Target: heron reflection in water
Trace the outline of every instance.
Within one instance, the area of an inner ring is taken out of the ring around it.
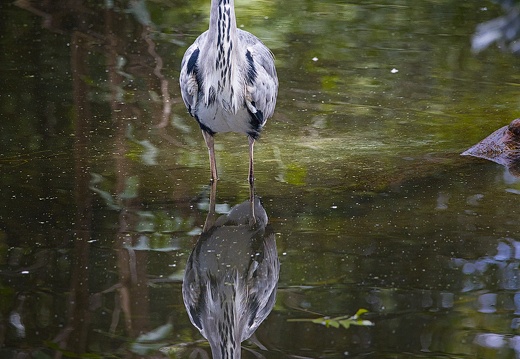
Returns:
[[[510,173],[516,177],[520,177],[520,119],[515,119],[510,124],[495,131],[484,139],[461,154],[465,156],[472,156],[486,159],[502,165],[507,168]]]
[[[253,205],[250,199],[233,207],[227,215],[215,218],[215,203],[216,181],[211,184],[210,209],[202,232],[188,260],[183,283],[183,299],[191,321],[208,341],[214,358],[241,358],[241,342],[249,338],[274,307],[280,267],[276,249],[275,236],[267,225],[268,217],[258,197],[254,193],[251,186]]]

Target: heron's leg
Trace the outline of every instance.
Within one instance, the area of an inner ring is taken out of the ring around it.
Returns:
[[[253,164],[254,158],[254,154],[253,156],[254,150],[254,146],[255,140],[252,136],[248,136],[249,144],[249,171],[248,180],[251,186],[253,185],[254,181],[254,162]]]
[[[210,186],[210,187],[209,210],[203,227],[203,233],[204,233],[210,230],[209,229],[213,227],[216,219],[215,207],[216,201],[216,195],[217,181],[211,181]]]
[[[255,207],[255,192],[254,185],[251,181],[250,183],[249,189],[250,193],[250,217],[249,224],[250,226],[254,226],[256,224]]]
[[[209,155],[210,165],[211,177],[211,181],[214,181],[219,180],[218,179],[215,156],[214,143],[214,137],[210,134],[204,130],[202,130],[202,133],[208,149]]]

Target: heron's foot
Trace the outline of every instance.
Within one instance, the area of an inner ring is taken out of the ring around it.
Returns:
[[[257,222],[255,210],[255,196],[254,181],[254,177],[250,176],[248,178],[250,187],[249,188],[249,202],[250,206],[249,221],[249,226],[252,228],[256,226]]]
[[[249,220],[249,224],[250,228],[254,228],[256,226],[257,222],[255,210],[254,196],[253,195],[250,199],[250,207]]]
[[[255,179],[254,176],[249,175],[248,178],[248,182],[250,186],[253,186],[254,184]]]

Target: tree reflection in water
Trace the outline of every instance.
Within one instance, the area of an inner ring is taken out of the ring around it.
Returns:
[[[485,314],[496,313],[502,309],[513,310],[515,314],[520,314],[520,260],[520,242],[511,238],[503,238],[498,241],[496,254],[482,257],[476,260],[468,260],[461,258],[454,258],[453,261],[456,267],[459,267],[466,276],[463,286],[463,292],[480,291],[486,291],[478,296],[477,311]],[[520,119],[515,119],[510,124],[500,128],[461,154],[465,156],[471,156],[486,159],[504,166],[511,175],[516,178],[520,177]],[[507,336],[495,333],[477,333],[474,338],[474,344],[486,349],[499,350],[507,348],[513,349],[518,357],[520,350],[520,336]],[[514,318],[511,322],[511,329],[515,330],[520,327],[519,318]],[[518,291],[512,295],[510,291]]]
[[[187,311],[192,322],[210,343],[213,358],[241,358],[241,342],[249,338],[271,311],[274,305],[280,266],[276,248],[275,235],[269,229],[267,215],[259,199],[251,188],[251,198],[233,207],[228,214],[215,219],[215,200],[216,182],[212,182],[210,199],[210,210],[203,230],[187,262],[183,285],[183,296]]]
[[[130,153],[131,140],[145,146],[144,141],[136,141],[128,129],[138,127],[164,127],[169,119],[171,104],[167,80],[161,72],[163,61],[156,51],[152,36],[152,24],[143,16],[139,22],[119,10],[120,2],[94,11],[81,2],[71,0],[39,2],[18,0],[15,5],[41,17],[43,29],[70,37],[70,70],[72,81],[74,136],[73,156],[74,162],[74,220],[71,262],[70,289],[65,290],[67,309],[64,321],[55,327],[62,328],[53,338],[47,338],[48,343],[41,353],[53,352],[54,358],[83,355],[92,350],[92,325],[109,336],[119,336],[110,346],[117,342],[123,347],[131,347],[127,353],[128,357],[139,353],[138,348],[126,344],[150,331],[148,252],[134,248],[140,239],[137,230],[140,220],[141,200],[135,188],[139,182]],[[105,270],[108,287],[101,291],[93,291],[93,269],[95,261],[91,244],[96,242],[93,191],[102,195],[108,207],[118,212],[117,228],[112,248],[115,256],[115,276],[111,276],[111,268],[107,263]],[[112,146],[115,192],[114,200],[107,192],[98,189],[94,179],[104,177],[93,173],[93,138],[105,115],[110,121],[110,129],[103,134],[112,139]],[[20,340],[30,336],[26,334],[27,328],[38,327],[24,313],[24,303],[33,301],[32,293],[18,296],[18,306],[9,314],[15,325]],[[106,75],[100,82],[107,83],[106,90],[89,80],[97,78],[97,66],[104,68]],[[110,113],[101,111],[92,104],[101,97],[108,105]],[[100,330],[98,314],[113,314]],[[46,138],[52,139],[52,126],[42,126]],[[158,101],[152,101],[154,92],[160,93]],[[47,266],[52,266],[52,260],[42,258]],[[131,11],[138,4],[132,1],[129,6]],[[142,110],[142,102],[147,104],[146,111]],[[141,14],[146,13],[146,9],[141,9]]]
[[[496,254],[482,257],[476,260],[468,260],[461,258],[453,258],[454,265],[462,271],[466,277],[462,291],[468,293],[477,291],[478,295],[477,306],[477,311],[484,314],[488,314],[513,311],[515,315],[520,314],[520,242],[510,238],[503,238],[498,241]],[[505,335],[500,333],[482,332],[475,335],[473,339],[474,344],[488,350],[501,350],[514,349],[517,358],[520,353],[520,336]],[[520,322],[517,317],[511,319],[510,328],[517,331],[520,326]]]

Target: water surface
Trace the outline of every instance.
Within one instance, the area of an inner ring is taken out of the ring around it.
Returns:
[[[498,164],[458,156],[463,151],[518,116],[519,59],[492,46],[478,55],[471,52],[471,39],[477,24],[500,15],[502,10],[491,2],[421,1],[236,1],[237,24],[260,37],[274,51],[280,84],[277,108],[256,146],[256,193],[261,197],[276,241],[281,266],[275,307],[250,340],[243,343],[243,357],[463,357],[506,358],[519,356],[520,290],[518,222],[520,183]],[[0,145],[0,356],[10,358],[109,357],[187,357],[210,355],[209,345],[190,322],[180,293],[185,264],[202,230],[208,210],[209,166],[204,142],[196,123],[185,111],[177,84],[180,60],[186,48],[207,27],[209,1],[82,3],[57,2],[46,5],[20,1],[0,5],[1,42],[0,69]],[[246,137],[227,133],[216,137],[219,176],[216,211],[223,213],[248,198]],[[288,319],[351,316],[363,307],[374,326],[331,327]]]

